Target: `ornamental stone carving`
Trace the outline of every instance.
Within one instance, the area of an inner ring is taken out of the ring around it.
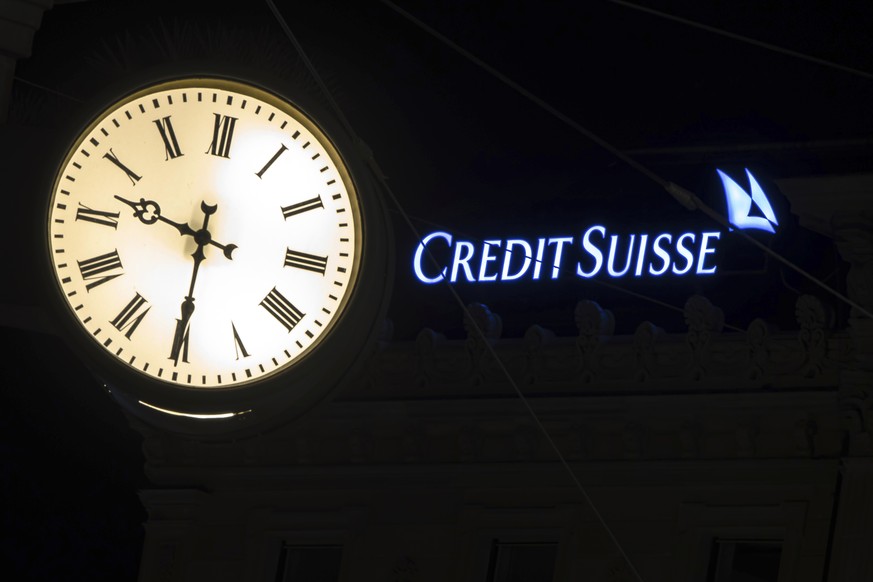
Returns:
[[[692,361],[690,371],[691,378],[695,380],[701,380],[707,373],[711,357],[711,344],[713,340],[713,335],[718,334],[722,331],[724,320],[723,310],[712,305],[708,299],[699,295],[688,298],[684,307],[685,322],[688,326],[687,343],[691,349],[692,355]]]
[[[804,351],[806,360],[802,373],[807,377],[814,377],[820,374],[826,365],[827,353],[827,340],[826,329],[832,326],[834,317],[831,309],[823,304],[818,298],[811,295],[802,295],[797,299],[795,313],[800,328],[799,339]]]
[[[636,371],[634,377],[635,381],[644,382],[658,375],[658,366],[657,357],[655,353],[655,344],[657,340],[664,332],[662,329],[647,321],[640,324],[635,331],[633,338],[633,342],[636,365]]]
[[[546,368],[546,357],[544,353],[544,347],[555,339],[555,333],[538,325],[533,325],[527,329],[524,335],[524,341],[527,353],[527,358],[528,362],[525,380],[527,384],[534,384],[539,380],[544,377]]]
[[[420,331],[416,339],[416,345],[419,357],[419,370],[417,376],[417,384],[422,385],[426,385],[437,379],[439,375],[437,370],[435,350],[438,345],[446,340],[445,336],[436,332],[428,327]]]
[[[756,380],[766,376],[770,368],[771,356],[771,348],[770,344],[771,326],[765,321],[759,318],[755,318],[749,325],[747,331],[746,338],[749,354],[749,364],[748,377],[752,380]]]
[[[598,374],[600,370],[599,357],[599,351],[606,338],[614,333],[615,319],[612,312],[603,308],[594,301],[584,300],[577,303],[574,313],[575,324],[578,330],[578,336],[576,342],[580,357],[580,379],[585,383],[590,383]]]
[[[499,315],[492,313],[486,305],[479,303],[474,303],[467,306],[467,311],[464,317],[463,325],[467,336],[466,347],[470,361],[470,367],[473,372],[472,380],[474,384],[481,384],[484,378],[491,375],[500,376],[499,367],[491,356],[489,344],[499,339],[502,333],[502,320]]]
[[[848,219],[844,219],[834,225],[835,237],[840,253],[851,265],[846,279],[848,294],[851,299],[869,311],[873,309],[873,222],[869,218],[859,217],[855,217]],[[854,317],[859,317],[863,315],[860,311],[853,307],[850,314]]]

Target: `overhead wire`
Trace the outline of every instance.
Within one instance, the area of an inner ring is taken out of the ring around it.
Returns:
[[[446,281],[446,286],[477,336],[511,386],[526,410],[571,479],[621,555],[630,570],[638,582],[644,582],[637,569],[565,457],[510,373],[468,308],[452,285]],[[369,149],[365,146],[336,102],[303,48],[272,0],[264,0],[284,32],[300,55],[302,61],[330,104],[333,110],[348,133],[356,142],[380,185],[398,210],[407,226],[418,241],[422,240],[421,235],[388,184],[385,176],[374,159]],[[431,262],[436,262],[432,254],[428,252]]]
[[[851,67],[769,43],[685,18],[623,0],[604,0],[607,2],[642,12],[721,36],[781,54],[861,77],[873,81],[873,73]]]
[[[49,87],[23,78],[17,75],[14,75],[13,80],[20,83],[43,91],[66,99],[73,102],[81,104],[85,101],[61,91],[53,89]]]
[[[453,41],[389,0],[378,0],[383,4],[466,58],[538,106],[609,152],[659,185],[677,201],[689,210],[698,210],[727,230],[733,230],[733,226],[720,214],[710,207],[692,192],[660,176],[608,142],[514,81]],[[862,305],[836,290],[780,254],[753,238],[742,230],[736,229],[737,235],[796,272],[868,318],[873,319],[873,313]]]

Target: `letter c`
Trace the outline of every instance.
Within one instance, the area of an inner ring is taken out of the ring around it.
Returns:
[[[426,284],[435,284],[445,279],[447,268],[443,267],[438,276],[434,277],[427,277],[424,273],[422,267],[422,258],[428,243],[435,238],[443,238],[451,247],[452,241],[452,236],[445,232],[438,231],[427,235],[422,240],[415,253],[413,266],[416,277],[422,282]],[[432,258],[429,252],[428,256]]]

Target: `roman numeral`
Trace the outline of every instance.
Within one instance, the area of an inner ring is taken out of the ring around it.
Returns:
[[[165,161],[176,158],[183,155],[180,148],[170,119],[172,116],[167,116],[160,119],[153,120],[159,132],[165,147]]]
[[[95,210],[80,203],[77,210],[75,220],[79,220],[86,221],[101,225],[110,226],[114,229],[117,228],[117,219],[120,213],[112,213],[107,211]]]
[[[94,257],[83,261],[77,261],[81,275],[84,281],[91,281],[85,285],[88,292],[95,287],[124,274],[120,272],[112,274],[108,274],[110,271],[123,270],[122,264],[116,250],[112,252]]]
[[[128,340],[132,335],[150,309],[145,299],[137,292],[134,297],[110,323],[120,332],[125,332],[124,335]]]
[[[134,185],[141,179],[141,176],[137,174],[120,161],[114,153],[111,148],[108,153],[104,154],[103,158],[110,160],[113,164],[124,172]]]
[[[318,208],[323,208],[322,200],[321,200],[320,195],[305,201],[281,208],[283,215],[286,220],[290,217],[298,214]]]
[[[171,351],[169,358],[174,361],[174,365],[178,365],[180,357],[184,363],[189,363],[188,357],[189,345],[189,335],[190,329],[189,320],[181,319],[177,319]]]
[[[232,329],[236,354],[236,360],[240,360],[240,352],[242,355],[242,357],[249,357],[250,355],[246,350],[237,331],[232,321]]]
[[[271,166],[287,149],[287,148],[284,144],[280,144],[280,148],[278,150],[259,172],[255,174],[261,179],[263,175]]]
[[[319,273],[324,276],[327,263],[327,257],[323,257],[291,250],[289,247],[286,251],[284,263],[284,267],[293,267]]]
[[[237,118],[221,115],[214,112],[214,125],[212,141],[206,153],[216,156],[229,158],[230,151],[234,128]]]
[[[274,287],[260,303],[261,306],[290,332],[301,320],[305,314],[303,313],[292,304],[280,293]]]

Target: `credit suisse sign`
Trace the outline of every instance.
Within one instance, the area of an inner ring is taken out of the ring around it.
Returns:
[[[570,269],[580,278],[611,277],[706,276],[716,274],[718,267],[718,246],[722,233],[718,231],[611,234],[605,225],[595,224],[586,227],[579,236],[548,236],[532,238],[491,239],[478,242],[458,238],[445,231],[432,232],[423,237],[414,253],[413,271],[419,282],[432,285],[443,281],[475,283],[549,279],[557,279],[561,272]],[[726,174],[718,169],[725,191],[730,223],[739,229],[758,229],[773,233],[778,223],[766,195],[751,173],[746,170],[750,186],[750,194]],[[761,215],[749,216],[754,205]],[[432,258],[437,255],[447,257],[442,263]]]

